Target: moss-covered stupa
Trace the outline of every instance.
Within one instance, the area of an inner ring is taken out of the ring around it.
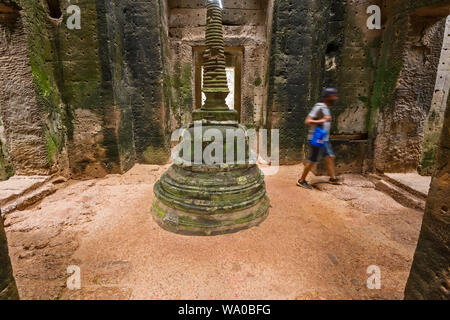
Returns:
[[[205,55],[203,92],[207,98],[202,108],[193,112],[193,122],[184,128],[183,143],[190,147],[188,151],[179,156],[179,160],[164,174],[154,187],[155,199],[152,212],[155,220],[162,228],[175,233],[191,235],[214,235],[239,231],[258,225],[266,218],[269,210],[269,204],[263,175],[254,161],[250,161],[250,148],[247,129],[238,123],[237,112],[228,108],[225,100],[229,93],[225,65],[222,12],[217,0],[208,0],[207,6],[206,50]],[[213,163],[203,155],[211,146],[212,142],[221,147],[222,153],[216,151],[210,152],[216,159]],[[215,138],[211,138],[212,131]],[[221,139],[216,137],[221,134]]]

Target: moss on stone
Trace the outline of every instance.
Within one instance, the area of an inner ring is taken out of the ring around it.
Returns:
[[[3,224],[3,219],[0,218],[0,281],[0,300],[18,300],[19,296],[16,284],[14,279],[13,272],[9,255],[7,239]]]
[[[12,165],[9,159],[9,157],[6,144],[0,135],[0,181],[6,180],[10,177],[14,175],[14,170]],[[0,107],[0,129],[1,131],[3,125],[1,117],[1,105]]]
[[[396,38],[394,30],[397,26],[390,22],[386,29],[383,40],[384,42],[381,52],[381,57],[376,74],[370,102],[371,109],[368,118],[368,131],[373,133],[376,127],[378,119],[378,112],[390,107],[393,100],[393,96],[395,92],[396,85],[402,68],[402,57],[393,57],[396,48],[399,44]]]
[[[437,131],[432,134],[426,136],[423,146],[422,158],[420,166],[420,173],[423,175],[430,175],[434,172],[436,157],[437,157],[438,147],[440,137],[440,133],[441,132]]]
[[[46,132],[45,137],[45,144],[47,152],[48,161],[51,165],[53,164],[55,160],[55,156],[56,156],[59,150],[57,139],[56,137],[49,132]]]
[[[170,153],[167,148],[161,147],[150,146],[142,153],[143,160],[145,163],[152,164],[163,165],[167,163],[169,159],[170,155]]]
[[[177,119],[178,125],[182,125],[182,115],[188,113],[192,107],[193,100],[192,91],[192,73],[191,71],[192,65],[187,63],[182,65],[181,63],[177,62],[174,68],[174,73],[172,77],[168,76],[166,77],[166,81],[168,84],[168,90],[167,97],[170,101],[170,105]]]
[[[1,141],[0,143],[0,181],[6,180],[12,176],[14,175],[14,169],[12,165],[9,160],[8,155],[4,151],[6,148],[6,146],[1,145]]]
[[[33,76],[33,80],[35,84],[40,90],[40,94],[44,97],[49,97],[52,91],[48,75],[46,71],[42,68],[33,63],[31,65],[31,69]]]
[[[435,164],[435,160],[437,155],[437,147],[435,148],[431,148],[424,152],[421,164],[421,174],[431,174],[433,170]]]
[[[41,115],[43,131],[42,138],[47,151],[48,162],[51,165],[57,157],[65,142],[67,130],[67,126],[71,125],[71,118],[67,116],[65,107],[60,91],[63,82],[61,70],[62,59],[58,40],[59,30],[61,27],[49,21],[47,9],[43,2],[30,0],[18,0],[17,2],[22,9],[23,14],[22,19],[27,38],[29,59],[31,72],[36,94],[36,99]]]
[[[369,98],[365,96],[361,96],[357,98],[359,99],[357,100],[359,100],[364,103],[367,104],[369,103]]]
[[[255,87],[257,87],[261,86],[262,82],[261,76],[260,78],[259,76],[255,79],[254,83]]]
[[[165,213],[160,210],[154,202],[153,206],[153,210],[162,218],[166,217],[165,216]]]

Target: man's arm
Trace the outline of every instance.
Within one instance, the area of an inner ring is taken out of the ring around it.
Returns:
[[[316,104],[313,109],[306,118],[305,123],[308,126],[319,125],[323,124],[327,122],[331,122],[332,118],[330,114],[326,110],[322,110],[322,106],[320,104]],[[321,117],[323,115],[325,116],[321,119],[319,120],[314,120],[317,118]],[[319,115],[320,113],[321,115],[320,117]]]
[[[326,116],[323,118],[319,120],[314,120],[314,118],[310,116],[308,116],[305,121],[305,123],[307,126],[320,125],[324,123],[330,122],[332,118],[330,117],[332,116]]]

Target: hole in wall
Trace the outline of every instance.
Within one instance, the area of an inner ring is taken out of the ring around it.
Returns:
[[[0,23],[3,23],[7,25],[14,25],[15,22],[19,16],[19,11],[21,9],[16,6],[14,7],[7,6],[1,3],[0,4]]]
[[[62,16],[62,11],[60,5],[59,0],[46,0],[48,6],[49,12],[50,17],[54,19],[60,19]]]
[[[332,42],[328,44],[326,50],[326,54],[330,54],[338,51],[339,50],[339,46],[334,42]]]

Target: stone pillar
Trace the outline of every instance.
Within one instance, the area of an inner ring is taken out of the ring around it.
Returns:
[[[376,123],[376,135],[374,147],[374,168],[381,172],[414,172],[418,169],[422,156],[422,148],[427,114],[430,108],[435,87],[436,75],[438,69],[445,27],[445,18],[438,16],[424,16],[414,15],[408,16],[404,11],[388,20],[383,37],[383,46],[372,96],[372,105],[373,111],[377,110],[378,115],[372,115],[371,123]],[[405,25],[410,25],[406,29]]]
[[[450,300],[450,294],[450,182],[450,99],[448,99],[443,129],[440,140],[439,149],[436,162],[437,164],[427,202],[426,210],[420,236],[407,286],[405,292],[405,299],[435,299]]]
[[[116,0],[105,2],[106,14],[108,23],[110,62],[114,86],[114,98],[121,109],[121,119],[126,119],[119,137],[121,140],[119,149],[129,148],[129,158],[136,158],[138,162],[152,164],[166,164],[170,157],[169,109],[166,101],[165,76],[165,62],[166,42],[162,24],[161,13],[163,1],[147,1]],[[133,139],[128,139],[129,135]]]
[[[16,174],[25,175],[45,175],[50,173],[50,167],[48,153],[45,142],[44,131],[44,122],[42,110],[37,100],[28,53],[28,46],[26,32],[19,11],[1,4],[0,12],[0,109],[2,124],[8,152]]]
[[[450,63],[447,62],[450,61],[450,16],[448,16],[446,22],[446,29],[444,33],[444,38],[439,65],[437,73],[435,89],[431,105],[425,125],[424,136],[424,140],[420,170],[420,173],[424,175],[430,175],[433,173],[439,139],[443,124],[447,98],[450,90]]]

